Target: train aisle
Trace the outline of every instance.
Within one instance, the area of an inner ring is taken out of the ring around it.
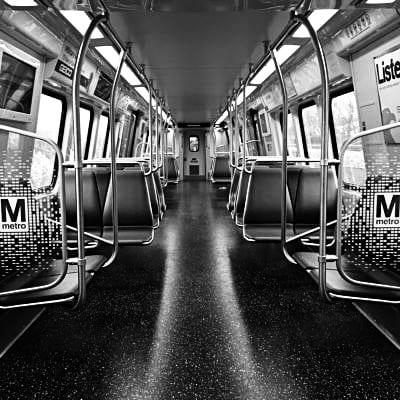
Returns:
[[[88,303],[82,310],[74,312],[58,307],[47,311],[0,362],[0,399],[139,399],[143,400],[202,399],[244,399],[248,400],[283,399],[391,399],[400,397],[400,361],[397,350],[348,304],[325,305],[317,294],[314,284],[300,268],[284,262],[277,244],[251,244],[242,240],[225,209],[227,190],[204,182],[187,182],[167,187],[167,214],[151,246],[122,249],[116,264],[98,274],[88,288]]]

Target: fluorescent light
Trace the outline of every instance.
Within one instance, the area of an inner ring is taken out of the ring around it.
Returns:
[[[112,67],[116,69],[119,66],[120,56],[119,54],[113,46],[96,46],[96,49]]]
[[[84,35],[88,28],[91,22],[90,18],[84,11],[68,10],[60,10],[61,14],[83,35]],[[93,33],[91,39],[100,39],[104,37],[99,30],[96,28]]]
[[[142,83],[141,82],[135,72],[125,63],[124,62],[121,73],[122,77],[131,85],[139,85]]]
[[[39,5],[33,0],[4,0],[9,6],[16,7],[33,7]]]
[[[270,75],[275,72],[275,66],[271,58],[249,83],[256,85],[262,84]],[[276,53],[276,58],[279,65],[283,64],[298,50],[300,46],[296,45],[283,45]]]
[[[150,99],[150,96],[148,91],[146,87],[142,86],[144,87],[136,87],[135,89],[144,100],[148,103]]]
[[[309,15],[309,20],[314,29],[317,31],[331,19],[339,10],[335,9],[320,9],[312,12],[310,16]],[[303,24],[297,29],[293,35],[293,37],[298,38],[309,38],[309,34],[307,30]]]
[[[228,116],[228,113],[226,109],[224,112],[219,118],[216,122],[217,126],[218,125],[224,121]]]
[[[382,5],[383,4],[391,4],[395,2],[397,0],[367,0],[366,3],[367,4],[378,4]]]

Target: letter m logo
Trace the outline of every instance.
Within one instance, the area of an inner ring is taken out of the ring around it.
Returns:
[[[375,193],[374,210],[374,227],[396,227],[400,228],[400,192],[384,193]]]
[[[24,232],[28,231],[27,198],[23,197],[0,197],[0,231],[5,232]]]

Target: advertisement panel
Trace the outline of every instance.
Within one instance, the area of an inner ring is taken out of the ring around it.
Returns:
[[[375,69],[382,116],[382,122],[384,125],[400,121],[400,49],[397,49],[375,59]],[[400,128],[391,131],[385,132],[385,140],[386,144],[400,144]]]

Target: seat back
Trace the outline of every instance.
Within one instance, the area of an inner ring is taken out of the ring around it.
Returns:
[[[281,170],[277,168],[269,168],[268,166],[256,165],[253,169],[248,185],[247,195],[245,209],[243,219],[244,224],[267,225],[279,225],[281,221]],[[293,213],[291,201],[289,196],[289,192],[287,189],[287,222],[293,222]]]
[[[296,232],[300,229],[311,228],[319,225],[320,207],[320,172],[319,168],[313,168],[306,166],[301,169],[301,170],[298,176],[298,182],[294,206],[294,220]],[[337,182],[334,170],[330,169],[328,173],[328,187],[327,210],[327,221],[331,221],[336,219],[337,193]]]
[[[163,214],[165,212],[167,207],[166,204],[164,192],[163,187],[160,176],[159,170],[157,170],[154,174],[154,178],[158,195],[160,205],[160,209]]]
[[[148,188],[145,176],[143,171],[134,169],[117,170],[117,180],[118,196],[117,200],[119,216],[119,227],[153,227],[153,218]],[[109,187],[106,198],[103,216],[104,226],[112,226],[112,192],[111,187]]]
[[[236,220],[242,218],[244,211],[246,199],[247,189],[250,176],[251,175],[243,170],[240,173],[240,175],[237,194],[236,199],[234,211],[234,213]]]
[[[241,171],[234,167],[234,171],[232,180],[230,188],[229,196],[227,206],[228,211],[230,211],[230,212],[234,209],[236,197],[237,196],[239,180],[240,178],[240,172]]]
[[[99,167],[98,168],[94,168],[92,169],[94,173],[96,180],[99,196],[101,208],[101,210],[103,210],[108,189],[111,173],[109,168]]]
[[[152,210],[152,212],[154,220],[154,225],[158,227],[160,215],[160,205],[158,195],[153,172],[152,174],[145,176],[146,180],[148,189],[150,202]]]
[[[231,177],[231,173],[229,163],[229,157],[227,156],[217,156],[215,160],[214,166],[212,172],[212,179],[215,180],[224,180],[229,181]]]
[[[173,181],[177,181],[179,178],[179,174],[177,161],[175,157],[169,156],[167,159],[168,176],[168,180]]]
[[[90,168],[82,170],[82,177],[84,193],[83,200],[84,222],[84,227],[85,231],[97,235],[101,235],[102,231],[102,209],[97,182],[94,170]],[[67,213],[66,217],[68,225],[76,226],[77,217],[76,208],[75,172],[72,170],[67,170],[65,174],[66,204],[66,209]],[[76,233],[69,231],[67,236],[71,239],[76,238]]]

